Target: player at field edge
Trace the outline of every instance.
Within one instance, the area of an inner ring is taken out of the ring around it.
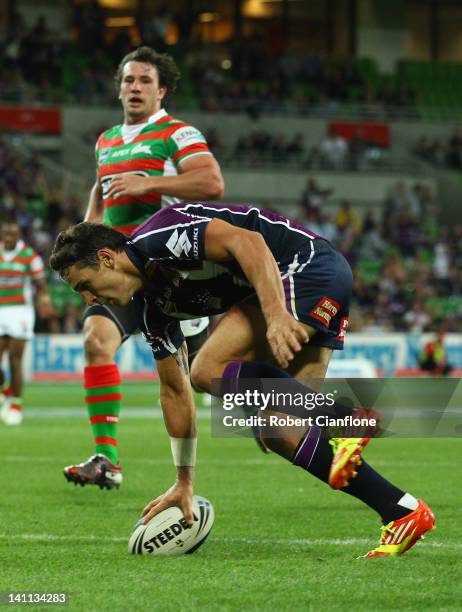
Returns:
[[[442,330],[438,332],[435,338],[426,343],[418,357],[418,362],[422,372],[427,372],[434,376],[449,376],[453,368],[448,362],[447,357],[447,352],[444,345],[445,336],[445,332]]]
[[[115,78],[124,115],[124,123],[110,128],[100,135],[96,144],[96,180],[90,194],[85,220],[92,222],[104,222],[127,235],[159,209],[184,199],[212,199],[224,196],[224,184],[219,165],[211,153],[204,137],[195,127],[167,114],[163,106],[166,96],[174,93],[180,74],[171,56],[157,53],[149,47],[140,47],[124,57],[118,67]],[[139,330],[130,304],[123,307],[106,304],[92,304],[85,311],[83,328],[86,365],[84,372],[84,386],[89,418],[95,441],[95,454],[84,463],[64,467],[64,475],[68,481],[83,485],[91,484],[110,489],[121,485],[122,477],[118,449],[118,423],[121,404],[121,376],[114,358],[123,341]],[[183,323],[188,337],[189,354],[191,358],[207,336],[208,318]]]
[[[58,236],[49,264],[90,304],[134,304],[146,339],[152,348],[160,379],[160,397],[177,473],[176,482],[169,490],[149,503],[143,511],[145,522],[169,506],[178,505],[190,523],[196,452],[196,426],[186,347],[179,320],[225,312],[217,327],[199,351],[192,365],[191,380],[197,387],[210,391],[211,379],[238,381],[259,378],[285,378],[297,393],[305,380],[323,379],[333,350],[342,350],[346,331],[352,286],[352,273],[346,260],[328,241],[281,216],[249,206],[220,205],[201,202],[184,202],[162,210],[149,219],[128,238],[105,226],[84,223],[72,227]],[[425,503],[390,483],[359,457],[368,438],[323,439],[319,428],[312,427],[302,435],[289,434],[280,439],[266,437],[262,441],[273,451],[325,482],[361,500],[379,514],[383,523],[380,545],[364,556],[368,558],[403,554],[434,526],[434,515]]]
[[[0,368],[0,385],[5,385],[0,393],[0,417],[6,425],[20,425],[23,419],[22,404],[22,395],[23,381],[22,362],[26,343],[33,338],[35,315],[33,302],[34,298],[31,285],[35,288],[36,301],[44,316],[50,316],[54,313],[44,276],[44,265],[41,257],[21,239],[21,231],[17,222],[4,222],[1,227],[0,244],[0,365],[5,352],[9,355],[10,383],[5,384],[4,375]]]

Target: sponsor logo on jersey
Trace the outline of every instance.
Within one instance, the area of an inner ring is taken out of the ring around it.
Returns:
[[[198,227],[194,227],[193,234],[193,252],[195,257],[198,258],[199,256],[199,243],[198,239],[199,235],[199,229]]]
[[[110,152],[110,149],[108,148],[104,148],[102,149],[101,149],[99,157],[99,163],[104,163],[108,157]]]
[[[180,150],[181,149],[193,144],[202,143],[206,143],[205,139],[201,132],[192,126],[186,126],[179,129],[173,133],[171,137]]]
[[[131,145],[116,151],[112,151],[111,158],[115,158],[124,156],[130,154],[132,155],[143,154],[151,155],[151,151],[150,146],[142,143],[138,143],[134,146]]]
[[[149,155],[151,154],[151,149],[149,145],[143,145],[142,143],[138,143],[131,151],[131,154],[139,154],[143,153]]]
[[[180,257],[183,253],[187,256],[191,250],[192,246],[185,229],[180,235],[177,228],[173,233],[169,239],[166,244],[167,248],[177,257]]]
[[[323,297],[313,309],[311,310],[310,315],[322,322],[327,327],[329,327],[332,318],[336,315],[340,308],[339,304],[335,301],[327,297]]]

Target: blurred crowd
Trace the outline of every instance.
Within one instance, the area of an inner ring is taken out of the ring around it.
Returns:
[[[13,145],[11,141],[0,140],[0,221],[16,221],[21,229],[23,239],[35,249],[47,262],[55,239],[61,230],[81,219],[82,201],[66,184],[66,174],[59,186],[53,185],[46,175],[41,157],[36,153],[28,153]],[[59,279],[50,277],[51,293],[57,316],[45,319],[37,318],[36,330],[40,332],[77,332],[81,327],[82,304],[79,296],[75,294]]]
[[[333,131],[328,131],[325,137],[318,145],[311,148],[305,162],[305,167],[313,169],[314,168],[325,170],[340,170],[359,171],[367,169],[375,169],[383,166],[389,163],[389,156],[387,148],[379,146],[374,142],[368,140],[361,134],[361,130],[357,130],[353,137],[348,140]]]
[[[245,112],[255,119],[261,114],[288,113],[328,118],[336,115],[345,104],[354,105],[361,116],[371,119],[375,117],[396,118],[403,115],[415,116],[416,93],[404,80],[393,86],[389,83],[376,88],[362,75],[357,65],[352,60],[333,60],[310,54],[297,56],[264,35],[256,35],[248,38],[236,38],[229,46],[230,59],[223,61],[207,48],[200,46],[190,51],[187,61],[194,86],[194,92],[201,109],[207,111]]]
[[[107,13],[97,0],[74,0],[68,4],[68,28],[53,29],[43,15],[31,26],[27,26],[21,13],[14,9],[7,27],[0,31],[0,96],[4,101],[52,103],[73,102],[84,104],[117,104],[113,76],[120,59],[139,44],[148,44],[160,51],[167,51],[175,57],[183,74],[179,89],[182,107],[198,107],[205,111],[245,112],[254,118],[263,113],[292,113],[322,117],[333,117],[345,103],[352,104],[365,117],[399,117],[403,108],[408,117],[415,105],[416,93],[403,81],[372,85],[361,71],[358,63],[350,60],[333,60],[308,53],[298,55],[290,50],[276,24],[246,37],[234,36],[220,44],[206,42],[197,26],[199,10],[177,10],[166,4],[155,9],[148,3],[142,3],[139,11],[133,18],[134,26],[122,28],[106,28]],[[172,25],[176,33],[174,44],[167,36]]]
[[[377,210],[368,209],[362,214],[346,199],[331,215],[329,203],[334,190],[320,187],[314,179],[309,179],[300,201],[300,221],[312,230],[333,242],[346,257],[354,271],[354,297],[349,329],[356,331],[380,332],[401,331],[416,333],[427,331],[460,331],[462,322],[462,224],[449,227],[442,225],[439,219],[439,204],[428,185],[418,183],[409,186],[401,180],[391,189],[380,214]]]
[[[414,149],[414,153],[423,160],[442,167],[447,167],[456,170],[462,170],[462,130],[459,128],[455,128],[447,140],[440,138],[430,138],[426,136],[421,136],[416,143]]]
[[[14,9],[0,42],[0,85],[1,97],[4,101],[21,102],[60,103],[67,102],[112,104],[114,96],[113,74],[122,55],[133,47],[127,34],[114,37],[109,44],[104,41],[105,21],[104,11],[96,0],[82,4],[76,1],[68,5],[72,10],[68,31],[52,29],[44,16],[38,17],[34,25],[28,28],[22,14]]]
[[[306,162],[307,152],[305,146],[303,133],[298,132],[289,137],[282,133],[277,133],[273,134],[266,130],[256,129],[238,138],[231,152],[231,160],[235,161],[247,166],[254,166],[272,164],[293,164],[302,165]],[[214,140],[212,137],[212,151],[214,151],[213,145]]]
[[[210,148],[216,157],[224,164],[240,165],[246,167],[289,166],[301,169],[346,170],[356,171],[373,168],[381,167],[389,162],[387,150],[367,141],[359,134],[350,140],[329,131],[319,144],[312,146],[307,146],[303,132],[288,134],[281,132],[271,132],[261,128],[257,127],[236,138],[235,144],[225,147],[218,128],[210,128],[205,135]]]
[[[462,224],[446,227],[439,219],[439,203],[431,189],[424,183],[407,184],[401,180],[393,186],[381,208],[360,208],[345,200],[336,205],[335,190],[320,186],[315,179],[309,178],[300,199],[298,221],[335,244],[345,255],[354,271],[354,299],[351,314],[351,329],[357,331],[381,332],[400,331],[413,332],[445,330],[459,331],[462,324]],[[19,150],[9,142],[0,142],[0,219],[18,221],[25,239],[47,260],[54,241],[59,231],[80,220],[86,201],[86,194],[78,195],[66,185],[66,179],[58,186],[49,183],[39,155]],[[49,281],[57,316],[50,320],[38,320],[37,332],[74,332],[80,330],[82,309],[81,298],[57,278],[50,276]]]

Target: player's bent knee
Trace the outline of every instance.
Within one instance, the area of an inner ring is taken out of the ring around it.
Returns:
[[[84,323],[84,349],[87,365],[102,365],[113,362],[118,349],[121,343],[121,336],[116,325],[110,319],[96,316],[87,318]]]
[[[221,378],[225,365],[215,363],[211,360],[202,358],[200,352],[199,353],[192,362],[190,374],[191,382],[195,389],[210,392],[211,380]]]
[[[191,365],[190,376],[192,386],[196,389],[202,391],[208,391],[210,387],[210,379],[207,375],[206,370],[202,366],[201,362],[198,358],[198,356],[196,356]]]
[[[84,349],[86,361],[88,365],[101,365],[113,362],[114,361],[115,355],[120,344],[121,343],[105,342],[105,338],[95,333],[89,333],[85,335],[84,342]]]

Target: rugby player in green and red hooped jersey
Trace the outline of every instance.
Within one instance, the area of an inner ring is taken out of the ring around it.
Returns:
[[[10,384],[0,389],[1,419],[8,425],[20,425],[22,421],[22,360],[26,342],[33,338],[34,322],[35,318],[34,313],[32,284],[37,296],[37,304],[41,306],[43,314],[47,316],[53,313],[47,287],[44,278],[44,265],[41,257],[21,239],[20,229],[16,222],[7,222],[2,224],[0,240],[0,364],[4,353],[8,353],[10,369]],[[4,384],[3,374],[0,369],[0,385]]]
[[[162,207],[186,199],[208,200],[223,197],[224,187],[219,165],[211,153],[203,136],[196,128],[167,114],[162,107],[165,97],[173,93],[180,75],[172,58],[166,54],[159,54],[149,47],[140,47],[123,58],[115,75],[124,114],[124,122],[104,132],[98,139],[96,146],[96,181],[91,191],[85,221],[104,222],[127,235]],[[122,481],[117,446],[118,418],[121,400],[121,379],[115,356],[122,342],[136,331],[137,327],[132,305],[123,308],[106,304],[90,306],[85,312],[84,329],[86,365],[84,372],[84,385],[89,417],[95,440],[96,452],[88,461],[64,468],[65,479],[78,484],[94,484],[107,488],[118,487]],[[207,334],[207,319],[200,319],[190,323],[184,334],[189,337],[190,356],[196,351]]]

